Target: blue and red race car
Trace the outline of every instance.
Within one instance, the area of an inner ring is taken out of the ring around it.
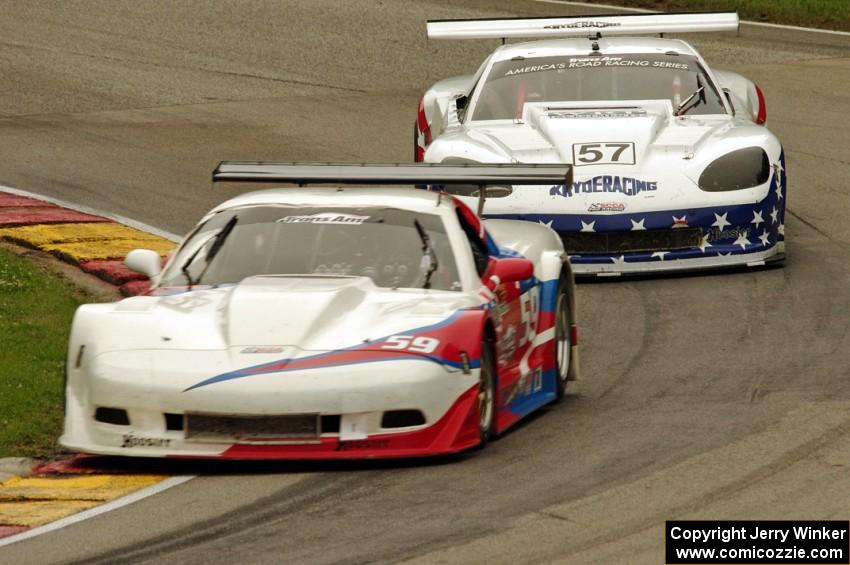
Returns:
[[[70,340],[64,446],[84,452],[115,455],[252,459],[324,459],[422,456],[458,452],[485,443],[539,407],[562,398],[568,380],[577,376],[574,283],[559,237],[546,226],[508,220],[481,221],[467,205],[442,191],[373,187],[379,184],[470,185],[564,183],[568,166],[465,167],[433,165],[387,166],[307,166],[295,164],[221,163],[214,179],[304,184],[330,182],[334,187],[270,189],[237,196],[209,212],[160,272],[157,254],[137,249],[126,258],[129,266],[150,276],[154,286],[148,294],[114,303],[81,306],[76,315]]]

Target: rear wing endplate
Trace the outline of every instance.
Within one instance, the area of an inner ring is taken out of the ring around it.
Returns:
[[[431,39],[459,39],[557,37],[584,37],[600,34],[605,36],[699,32],[738,31],[739,21],[737,12],[695,12],[689,13],[632,14],[605,16],[598,15],[548,18],[474,19],[466,20],[432,20],[427,22],[427,37]]]
[[[570,164],[468,164],[374,164],[223,161],[214,169],[212,177],[213,182],[283,183],[301,186],[320,184],[343,185],[408,185],[445,187],[450,186],[478,186],[479,216],[482,210],[488,186],[521,185],[572,185],[573,172]]]

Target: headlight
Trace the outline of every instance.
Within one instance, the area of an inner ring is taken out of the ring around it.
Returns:
[[[769,179],[770,167],[768,157],[761,147],[750,147],[731,152],[717,159],[708,165],[699,178],[699,186],[702,190],[710,192],[717,192],[737,190],[749,188],[763,184]]]

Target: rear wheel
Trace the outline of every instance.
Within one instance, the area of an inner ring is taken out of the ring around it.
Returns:
[[[553,343],[556,375],[556,402],[561,400],[566,392],[567,382],[569,378],[571,345],[570,332],[571,315],[570,310],[570,297],[567,291],[568,287],[565,277],[561,275],[556,298],[555,321],[555,335]]]
[[[484,338],[481,348],[481,364],[479,375],[478,409],[479,413],[479,430],[482,446],[495,437],[496,375],[495,360],[492,343]]]

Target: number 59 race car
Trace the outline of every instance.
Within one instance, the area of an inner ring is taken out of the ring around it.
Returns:
[[[269,182],[299,186],[250,192],[221,204],[205,216],[160,271],[160,258],[151,250],[135,250],[126,257],[127,266],[152,278],[151,291],[116,303],[81,305],[74,318],[68,353],[65,428],[60,443],[74,450],[96,454],[247,459],[317,459],[401,457],[454,453],[483,444],[541,406],[562,398],[567,381],[578,376],[573,278],[559,237],[546,226],[503,220],[482,221],[463,203],[445,192],[374,185],[474,186],[483,193],[488,185],[564,184],[570,166],[315,165],[223,162],[214,173],[214,181]],[[304,184],[330,184],[335,186],[304,188]]]
[[[711,69],[693,47],[679,39],[623,36],[642,34],[738,30],[736,13],[677,14],[435,21],[428,22],[428,37],[440,39],[542,37],[533,42],[503,44],[486,59],[474,74],[444,80],[431,87],[422,98],[414,131],[415,160],[436,163],[567,163],[575,166],[573,183],[513,191],[509,187],[487,199],[486,217],[519,219],[544,223],[560,233],[576,274],[610,275],[737,266],[759,266],[784,259],[785,161],[781,144],[765,126],[766,110],[763,94],[753,82],[735,73]]]

